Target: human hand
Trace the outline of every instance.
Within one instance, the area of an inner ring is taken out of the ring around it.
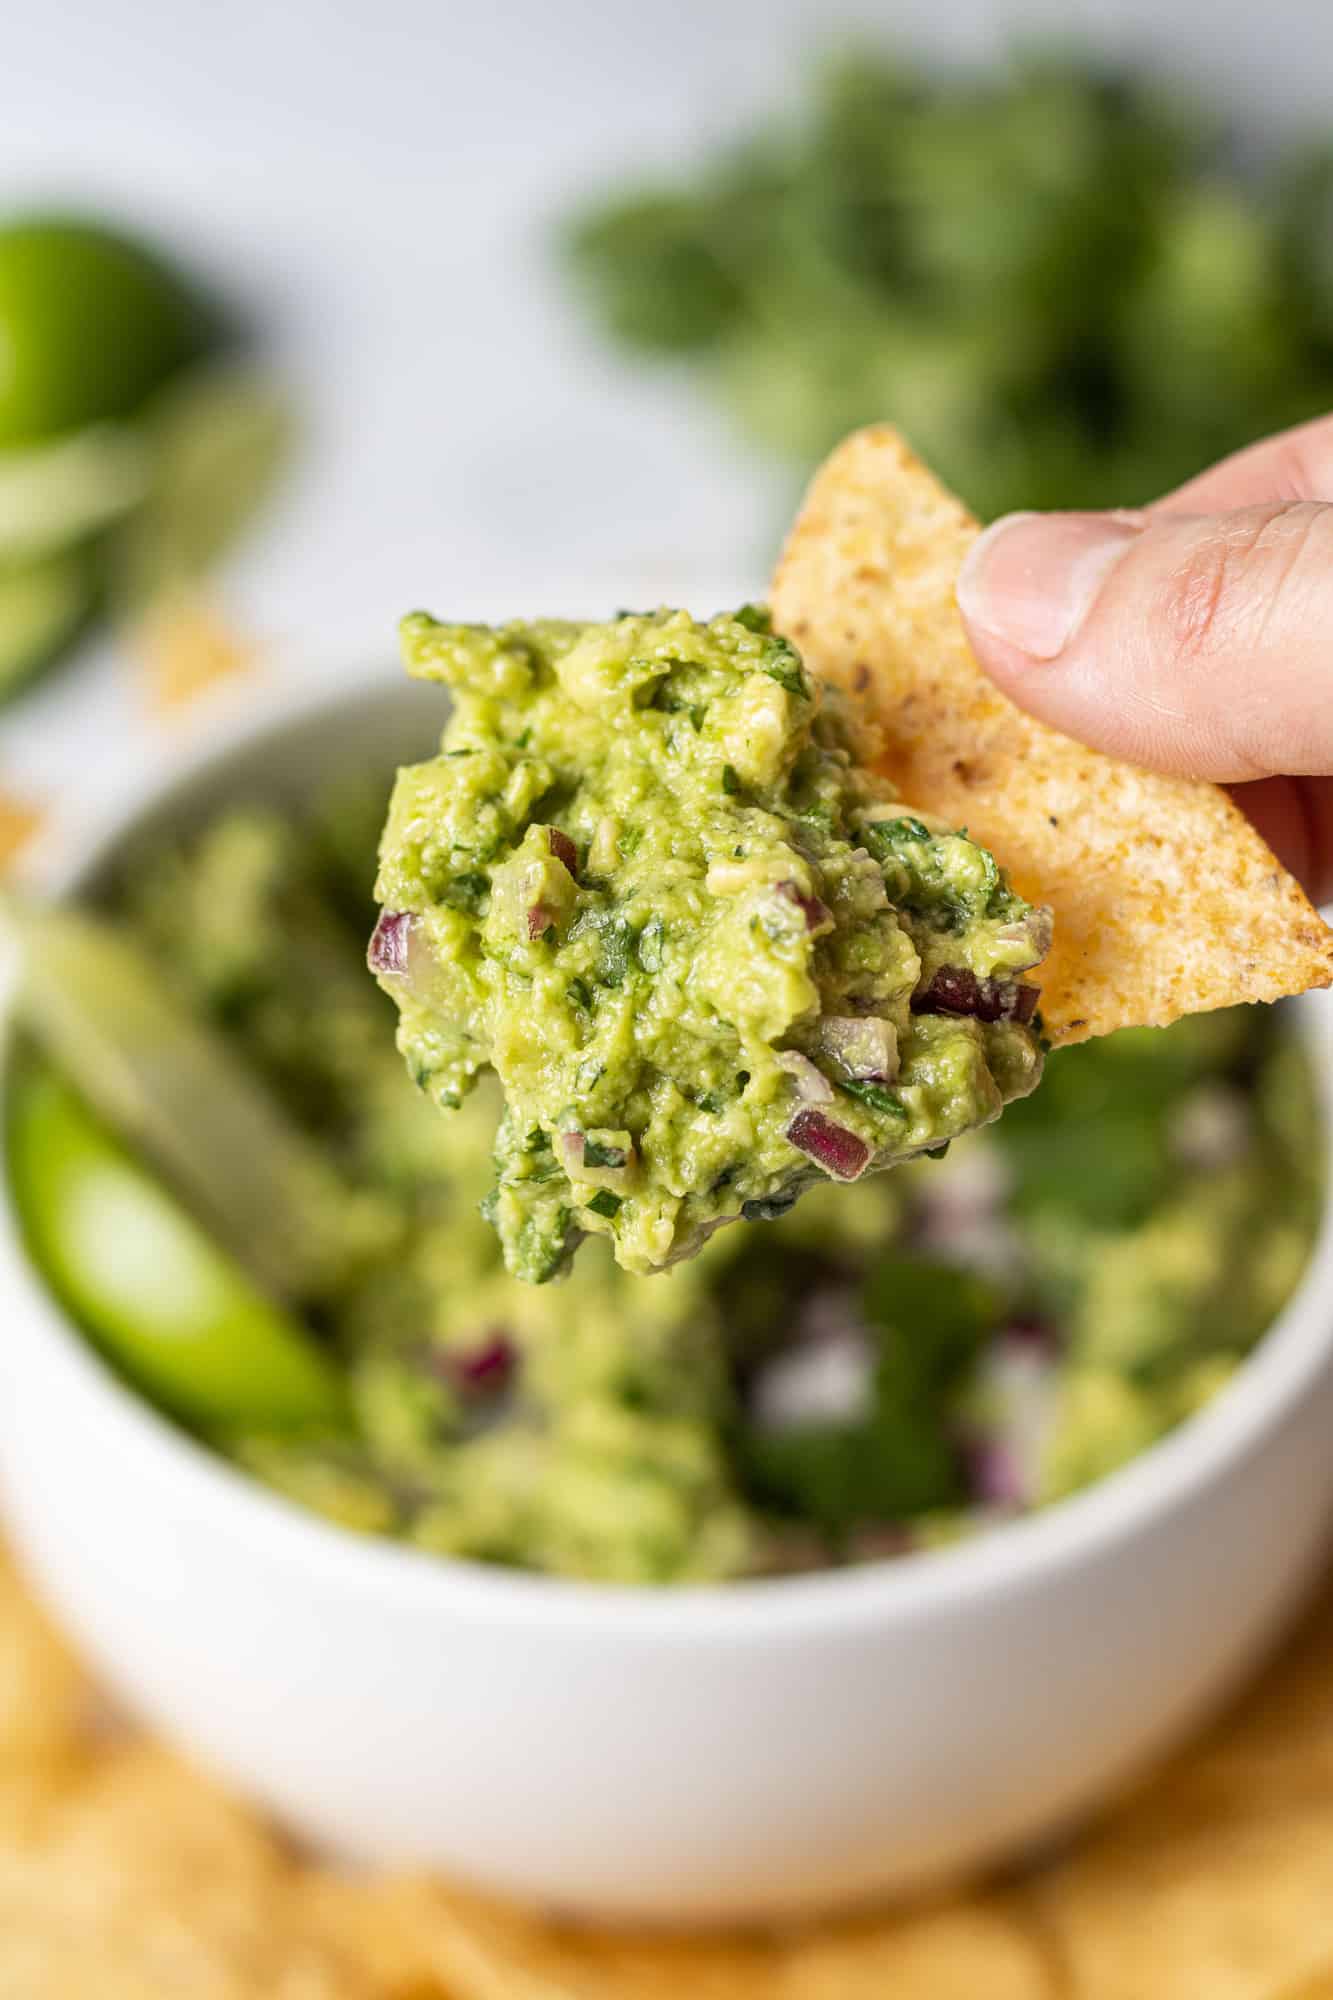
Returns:
[[[1285,432],[1240,452],[1146,510],[1003,517],[975,545],[959,579],[958,599],[977,658],[1012,701],[1066,735],[1156,770],[1225,783],[1275,851],[1318,902],[1333,895],[1333,416]]]

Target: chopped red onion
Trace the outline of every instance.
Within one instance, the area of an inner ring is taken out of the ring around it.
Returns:
[[[972,1498],[983,1505],[1007,1508],[1020,1508],[1029,1504],[1029,1496],[1018,1454],[1005,1439],[992,1435],[970,1439],[963,1445],[962,1452],[966,1478]]]
[[[409,945],[414,919],[410,912],[381,910],[368,948],[367,959],[369,969],[378,975],[393,976],[405,975],[409,968]]]
[[[476,1348],[460,1353],[447,1354],[444,1358],[447,1374],[454,1385],[468,1395],[497,1395],[507,1387],[517,1368],[519,1356],[513,1342],[502,1330],[495,1329]]]
[[[547,828],[550,853],[554,858],[561,862],[572,876],[576,876],[578,867],[578,856],[575,844],[568,834],[554,826]]]
[[[776,893],[801,910],[804,917],[807,930],[811,932],[831,928],[834,920],[831,912],[823,901],[815,896],[807,895],[794,880],[784,880],[776,883]]]
[[[794,1147],[812,1159],[834,1178],[845,1181],[855,1181],[864,1172],[871,1158],[871,1148],[853,1132],[835,1123],[815,1109],[803,1109],[796,1114],[786,1129],[785,1136]]]
[[[918,1014],[949,1014],[974,1017],[988,1024],[1010,1019],[1024,1025],[1032,1020],[1039,996],[1040,988],[1014,981],[980,977],[967,967],[939,967],[926,986],[912,995],[911,1010]]]
[[[1000,1341],[1016,1350],[1029,1351],[1035,1355],[1053,1357],[1059,1352],[1060,1342],[1057,1330],[1050,1323],[1033,1314],[1013,1316],[1004,1326],[998,1336]]]
[[[846,1075],[855,1080],[890,1082],[898,1075],[899,1057],[896,1032],[892,1023],[874,1016],[858,1017],[825,1016],[818,1022],[816,1033],[822,1050],[840,1065]]]
[[[797,1050],[782,1050],[776,1053],[778,1065],[792,1078],[798,1096],[805,1103],[832,1103],[835,1099],[835,1092],[830,1082],[810,1059]]]
[[[521,926],[529,940],[539,939],[552,929],[559,930],[569,919],[576,897],[576,891],[571,874],[562,856],[555,851],[555,841],[563,841],[572,849],[572,844],[559,829],[546,828],[551,853],[549,860],[531,860],[522,868],[514,894],[514,904],[522,912]]]
[[[1040,996],[1040,988],[1026,983],[1013,983],[1008,990],[1012,997],[1012,1009],[1005,1017],[1024,1025],[1029,1024],[1034,1016]]]

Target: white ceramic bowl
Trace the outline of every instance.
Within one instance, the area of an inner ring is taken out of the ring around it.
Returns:
[[[149,1720],[323,1845],[376,1860],[425,1864],[573,1912],[703,1921],[805,1912],[914,1887],[1036,1842],[1075,1819],[1199,1718],[1243,1675],[1297,1603],[1321,1556],[1333,1503],[1333,1233],[1326,1224],[1305,1284],[1255,1357],[1209,1410],[1123,1472],[1060,1507],[963,1547],[848,1572],[658,1593],[583,1586],[452,1563],[341,1533],[255,1487],[177,1432],[111,1377],[29,1271],[8,1210],[0,1203],[0,1297],[5,1301],[0,1456],[9,1526],[41,1588],[120,1693]],[[307,696],[225,730],[143,809],[115,815],[80,838],[65,885],[88,882],[131,827],[173,822],[241,788],[290,791],[329,765],[418,753],[439,725],[439,704],[386,672],[370,691],[321,705]],[[1322,1076],[1333,1077],[1327,1009],[1306,1004]]]

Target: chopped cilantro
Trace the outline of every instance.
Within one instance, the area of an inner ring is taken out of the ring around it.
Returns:
[[[794,1206],[798,1197],[797,1193],[775,1195],[770,1197],[746,1200],[742,1205],[741,1216],[745,1221],[764,1221],[777,1219]]]
[[[664,955],[663,946],[665,927],[660,917],[653,917],[644,927],[637,940],[635,949],[639,965],[647,973],[655,973],[661,969]]]
[[[471,914],[478,914],[489,887],[488,878],[480,871],[465,871],[449,879],[441,888],[439,900],[452,908]]]
[[[774,638],[768,655],[762,662],[763,671],[794,696],[809,699],[809,691],[804,672],[798,656],[786,641],[780,638]]]
[[[892,848],[905,841],[918,842],[930,841],[929,829],[919,820],[911,816],[904,816],[899,818],[875,821],[867,830],[866,840],[871,852],[878,856],[887,848]]]
[[[907,1118],[906,1108],[897,1093],[878,1083],[858,1080],[844,1080],[839,1082],[837,1087],[849,1095],[865,1103],[875,1111],[901,1119]]]
[[[636,937],[634,927],[624,918],[616,917],[602,930],[597,966],[597,978],[604,987],[618,987],[623,984],[632,962]]]

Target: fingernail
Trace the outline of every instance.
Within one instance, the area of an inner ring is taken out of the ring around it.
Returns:
[[[959,578],[956,595],[965,619],[1037,661],[1057,659],[1078,631],[1111,571],[1142,531],[1146,518],[1128,511],[1121,513],[1010,514],[995,522],[972,547]]]

